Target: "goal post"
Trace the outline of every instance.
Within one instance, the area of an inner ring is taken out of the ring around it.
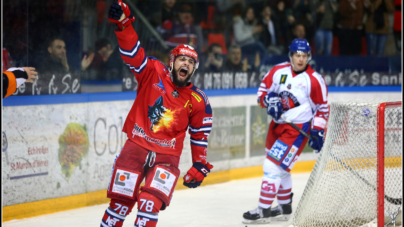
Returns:
[[[392,149],[396,149],[399,147],[392,147],[389,140],[386,145],[386,137],[389,138],[394,136],[403,138],[401,137],[403,136],[398,134],[402,132],[402,108],[401,110],[402,102],[401,101],[397,102],[384,102],[379,105],[378,110],[378,135],[377,139],[378,145],[378,162],[377,167],[378,175],[377,173],[378,181],[378,199],[377,203],[378,211],[377,222],[379,227],[383,227],[385,222],[384,218],[385,216],[385,202],[384,202],[386,193],[385,190],[385,183],[388,187],[395,184],[393,182],[387,181],[390,179],[385,178],[385,168],[391,167],[390,162],[385,165],[386,161],[386,152],[388,152]],[[401,158],[397,163],[392,166],[398,168],[401,167],[402,169],[402,146],[400,150]],[[396,210],[391,211],[388,208],[387,214],[390,215]],[[399,187],[402,191],[402,185],[397,184],[396,187]],[[395,179],[399,182],[402,181],[402,176],[398,179]],[[400,204],[394,203],[392,204],[396,205],[402,205],[402,198]],[[385,121],[388,117],[391,122],[391,123]],[[387,155],[388,160],[392,156]],[[398,122],[394,123],[393,120],[398,120]],[[403,141],[397,141],[401,144]],[[398,114],[401,114],[401,119],[400,117]],[[401,191],[400,194],[401,197]]]
[[[294,214],[293,223],[294,227],[337,226],[343,227],[350,226],[366,226],[372,222],[377,226],[381,227],[394,220],[396,221],[396,226],[401,225],[401,217],[398,216],[394,219],[394,215],[401,214],[402,200],[402,102],[388,102],[373,101],[369,102],[332,102],[330,106],[330,116],[327,128],[325,142],[304,190],[302,197]]]

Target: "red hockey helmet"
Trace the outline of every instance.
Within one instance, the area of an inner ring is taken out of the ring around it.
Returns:
[[[180,45],[179,45],[172,50],[170,54],[169,65],[170,70],[172,70],[175,59],[178,56],[187,56],[193,58],[195,61],[195,66],[194,71],[198,68],[199,64],[198,57],[198,55],[194,48],[191,46],[183,44],[182,44]]]

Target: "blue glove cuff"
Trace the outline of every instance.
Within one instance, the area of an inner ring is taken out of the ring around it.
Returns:
[[[199,162],[195,162],[194,164],[193,162],[193,167],[195,168],[206,177],[208,174],[209,172],[210,174],[210,169],[206,166],[203,164]]]

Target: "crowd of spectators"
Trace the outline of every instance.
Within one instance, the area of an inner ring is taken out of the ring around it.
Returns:
[[[246,56],[254,56],[258,53],[258,59],[264,56],[283,55],[288,54],[288,46],[294,38],[305,38],[310,42],[314,55],[355,55],[382,56],[385,48],[387,36],[390,30],[389,16],[401,9],[401,2],[397,0],[261,0],[222,0],[198,0],[192,1],[170,0],[162,0],[160,23],[155,26],[167,44],[173,46],[180,43],[184,43],[193,46],[199,51],[208,55],[204,64],[206,70],[216,71],[223,69],[242,69],[243,62],[247,60]],[[401,38],[397,24],[394,29],[397,51],[401,51]],[[225,49],[229,49],[228,55],[219,58],[216,54]],[[243,57],[236,57],[239,48]],[[248,68],[255,68],[255,62],[250,64]],[[219,34],[222,36],[214,36],[210,34]],[[211,37],[216,37],[212,41]]]
[[[258,69],[264,56],[287,55],[289,45],[294,38],[306,38],[312,46],[314,55],[356,55],[383,56],[388,34],[393,31],[397,52],[401,51],[401,0],[200,0],[147,0],[133,2],[169,48],[164,51],[149,49],[145,46],[146,52],[168,62],[168,54],[171,49],[179,44],[187,44],[194,47],[200,55],[202,70],[211,71],[253,71]],[[43,20],[47,28],[63,28],[71,15],[76,14],[77,21],[83,20],[83,15],[72,13],[79,10],[66,11],[61,5],[69,5],[67,0],[56,3],[52,1],[44,1],[31,12],[29,17],[21,18],[15,12],[26,12],[24,0],[19,0],[20,3],[7,3],[7,18],[15,18],[5,32],[5,46],[11,59],[21,59],[37,67],[40,75],[46,72],[63,74],[75,72],[81,74],[82,79],[97,80],[120,80],[126,68],[121,59],[116,41],[105,35],[93,38],[93,42],[88,44],[89,50],[75,49],[71,47],[81,45],[80,40],[75,43],[59,35],[50,35],[45,38],[38,32],[27,35],[17,42],[11,38],[21,30],[28,30],[28,26],[34,27]],[[86,1],[85,7],[95,8],[97,23],[113,28],[106,20],[106,10],[110,1],[97,1],[94,7]],[[28,60],[23,55],[34,49],[39,56]],[[70,55],[74,50],[76,55],[73,60]],[[39,30],[29,29],[30,33]],[[394,15],[394,21],[389,21],[393,18],[389,15]],[[26,25],[21,22],[28,19]],[[79,26],[82,32],[85,28]],[[69,32],[71,38],[74,32]],[[142,33],[144,29],[137,32]]]

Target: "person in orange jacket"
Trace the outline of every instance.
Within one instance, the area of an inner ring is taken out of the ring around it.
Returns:
[[[19,86],[26,82],[33,83],[36,78],[38,73],[36,72],[34,67],[23,67],[19,68],[13,67],[5,71],[3,71],[3,98],[5,98],[9,96],[14,93]]]

